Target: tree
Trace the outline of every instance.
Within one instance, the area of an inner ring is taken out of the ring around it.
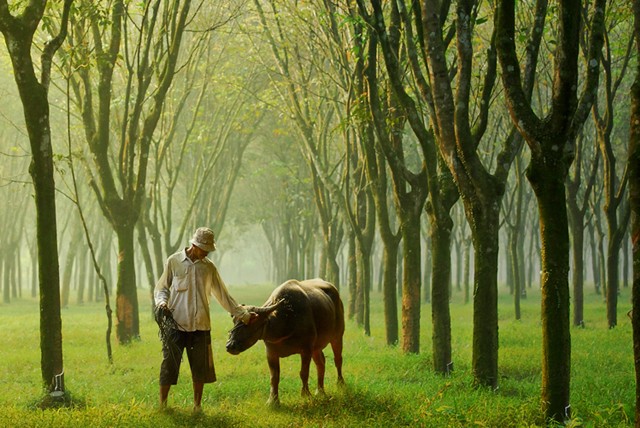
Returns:
[[[477,150],[487,128],[488,114],[497,70],[493,35],[487,51],[488,59],[481,92],[478,115],[480,120],[473,126],[470,116],[470,99],[472,91],[473,34],[477,7],[473,1],[459,1],[455,10],[457,79],[455,94],[451,86],[443,29],[446,16],[435,2],[425,2],[422,12],[424,29],[423,42],[426,47],[431,93],[434,108],[436,128],[436,142],[462,196],[468,223],[471,227],[475,258],[474,275],[474,318],[473,363],[474,381],[478,384],[495,388],[498,384],[498,333],[497,294],[499,210],[510,165],[519,149],[517,139],[509,137],[496,163],[495,175],[490,174],[482,162]]]
[[[355,239],[356,271],[349,274],[357,276],[355,292],[350,295],[349,316],[354,308],[358,324],[363,325],[366,334],[370,334],[369,317],[369,290],[371,286],[371,256],[375,227],[375,214],[374,201],[361,164],[364,157],[361,147],[361,140],[368,138],[367,123],[350,123],[349,107],[359,95],[357,78],[351,81],[351,64],[346,62],[343,53],[332,51],[339,35],[331,29],[331,21],[319,20],[319,27],[309,25],[308,13],[312,12],[311,6],[299,8],[295,3],[272,1],[266,2],[267,10],[256,0],[255,5],[272,55],[275,70],[271,75],[285,114],[296,127],[299,145],[308,166],[314,186],[315,199],[323,232],[327,279],[335,283],[339,277],[336,238],[338,237],[336,215],[331,215],[336,206],[339,210],[338,215],[344,219]],[[338,61],[315,60],[315,52],[324,50],[328,46],[328,56]],[[285,17],[289,28],[295,27],[299,31],[283,32]],[[345,130],[335,139],[333,129]]]
[[[450,360],[450,328],[448,306],[448,293],[450,281],[450,241],[451,221],[449,211],[457,197],[443,197],[438,182],[437,156],[433,142],[433,135],[423,121],[423,113],[405,89],[405,82],[399,58],[401,43],[401,14],[393,2],[389,27],[385,22],[382,6],[379,1],[371,1],[372,11],[368,10],[364,2],[358,1],[359,16],[370,26],[376,37],[370,37],[368,52],[369,70],[367,74],[371,112],[375,124],[377,140],[387,161],[392,179],[394,198],[402,242],[402,348],[404,353],[418,353],[420,348],[421,266],[421,217],[427,197],[431,196],[429,213],[432,220],[433,270],[433,290],[447,305],[436,304],[432,306],[434,321],[434,349],[438,352],[434,359],[434,365],[438,371],[445,372]],[[389,138],[388,126],[378,93],[378,80],[374,73],[377,63],[376,52],[378,43],[382,53],[390,89],[395,100],[402,110],[402,118],[409,123],[418,141],[420,162],[416,162],[405,155],[405,148],[400,139]],[[439,232],[444,232],[444,240],[438,242]],[[447,183],[446,177],[442,182]]]
[[[286,33],[281,31],[283,16],[289,17],[291,25],[307,25],[306,20],[295,19],[299,13],[309,12],[309,9],[298,10],[297,6],[284,4],[271,0],[265,4],[270,9],[266,12],[259,0],[254,2],[273,60],[273,69],[270,74],[282,111],[295,127],[297,132],[297,142],[309,169],[314,191],[314,199],[319,216],[323,239],[323,264],[320,268],[320,272],[329,282],[337,284],[340,277],[337,260],[341,225],[335,217],[344,215],[344,205],[340,202],[343,198],[337,188],[335,177],[328,177],[332,173],[337,174],[336,169],[340,161],[335,147],[329,147],[330,140],[327,130],[334,128],[331,121],[335,114],[335,106],[329,102],[335,95],[324,93],[323,97],[317,96],[324,90],[335,90],[330,86],[320,84],[318,76],[320,70],[310,61],[311,55],[304,41],[300,40],[300,31]],[[313,33],[313,29],[303,27],[301,31]],[[308,42],[314,42],[310,36]]]
[[[72,0],[65,0],[58,34],[44,45],[41,58],[41,76],[38,80],[31,52],[35,34],[44,16],[47,1],[39,0],[29,0],[20,13],[12,15],[6,0],[0,0],[0,30],[3,34],[13,67],[15,79],[23,106],[25,123],[28,132],[32,156],[32,161],[29,170],[33,180],[37,218],[38,271],[40,298],[40,338],[42,379],[47,391],[64,391],[64,379],[60,306],[60,294],[55,193],[54,168],[48,95],[53,57],[65,39],[67,32],[67,26]]]
[[[598,149],[589,150],[594,153],[592,157],[587,156],[588,152],[584,142],[586,138],[582,132],[577,139],[576,150],[576,158],[573,165],[572,172],[568,175],[566,184],[567,192],[567,205],[572,242],[572,262],[573,318],[573,326],[584,326],[583,312],[584,304],[584,245],[585,215],[589,207],[589,202],[596,179],[600,157]],[[583,181],[582,174],[583,169],[588,166],[585,159],[592,159],[589,175]]]
[[[231,50],[230,41],[238,37],[230,34],[226,37],[213,30],[227,23],[224,19],[218,23],[207,22],[209,30],[193,40],[193,45],[197,47],[191,51],[191,59],[182,70],[182,78],[174,82],[173,92],[178,95],[167,99],[159,127],[167,130],[153,140],[150,155],[152,162],[150,178],[149,204],[145,204],[138,225],[138,239],[147,268],[147,277],[151,290],[155,285],[156,279],[161,272],[166,254],[172,254],[180,248],[190,228],[205,224],[213,228],[218,239],[221,235],[229,204],[246,148],[254,139],[265,112],[258,111],[257,105],[248,101],[263,82],[252,69],[233,72],[235,53]]]
[[[614,39],[626,41],[622,34],[628,34],[628,26],[626,22],[613,19],[613,23],[605,31],[605,47],[602,59],[602,66],[604,73],[603,91],[604,95],[604,102],[598,103],[601,97],[597,97],[592,109],[596,131],[596,139],[603,162],[604,188],[604,209],[607,226],[606,298],[607,304],[607,317],[609,328],[617,326],[617,303],[619,288],[619,254],[626,231],[629,218],[629,206],[625,202],[625,191],[628,177],[625,170],[622,179],[618,177],[616,169],[616,156],[612,139],[615,123],[614,116],[616,95],[626,73],[632,50],[633,42],[633,37],[628,38],[626,49],[619,53]],[[621,62],[617,78],[613,74],[613,65],[617,62]],[[613,11],[612,4],[608,10]]]
[[[635,71],[635,78],[631,92],[631,103],[629,149],[628,163],[629,167],[629,190],[630,206],[632,214],[631,223],[633,270],[632,302],[633,306],[632,315],[634,360],[635,364],[636,394],[635,417],[635,427],[640,428],[640,61],[637,61]],[[636,57],[640,59],[640,0],[633,0],[635,51]]]
[[[577,0],[562,0],[558,2],[557,33],[551,103],[548,114],[541,119],[531,106],[522,85],[519,60],[516,53],[515,18],[515,1],[499,0],[496,20],[498,53],[507,103],[513,122],[530,148],[531,158],[527,171],[527,177],[535,193],[538,203],[542,249],[542,269],[541,280],[543,356],[542,365],[542,407],[546,418],[561,422],[570,416],[569,394],[570,390],[571,347],[569,313],[569,242],[565,187],[566,178],[575,154],[575,139],[592,105],[597,87],[606,1],[598,0],[593,3],[589,42],[587,76],[582,95],[578,101],[578,65],[581,19],[581,2]],[[543,26],[536,29],[543,32]]]
[[[127,343],[139,336],[139,319],[134,254],[134,233],[145,198],[150,147],[168,93],[179,66],[179,57],[183,35],[189,22],[190,0],[182,2],[176,0],[168,3],[157,0],[129,8],[123,0],[116,0],[113,4],[107,5],[83,2],[74,21],[74,53],[79,76],[72,81],[76,103],[80,109],[87,141],[93,156],[93,171],[90,182],[103,213],[113,227],[118,239],[118,257],[116,298],[117,338],[120,343]],[[93,47],[88,49],[88,34],[92,35]],[[113,76],[123,66],[123,76]],[[117,86],[121,81],[124,87],[120,93]],[[115,103],[123,106],[123,110],[114,108]],[[117,132],[113,132],[113,125],[117,124]],[[98,83],[95,89],[94,78]],[[130,30],[132,39],[128,39]]]

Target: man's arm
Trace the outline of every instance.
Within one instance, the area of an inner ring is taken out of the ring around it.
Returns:
[[[170,267],[169,260],[167,260],[164,265],[164,269],[162,274],[157,283],[154,290],[154,299],[156,306],[167,306],[170,293],[170,288],[172,276]]]
[[[227,288],[224,282],[220,276],[216,267],[214,266],[213,268],[211,292],[213,295],[223,308],[233,316],[234,321],[239,319],[246,324],[249,322],[251,316],[248,310],[243,306],[238,304],[235,300],[229,293]]]

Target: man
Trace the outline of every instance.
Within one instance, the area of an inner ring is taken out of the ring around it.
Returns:
[[[163,341],[163,358],[160,370],[160,408],[165,410],[170,387],[177,383],[183,351],[186,347],[192,376],[194,399],[194,413],[201,413],[201,401],[204,384],[214,382],[216,378],[213,362],[210,331],[209,295],[213,295],[224,309],[231,313],[234,318],[248,323],[252,314],[234,300],[230,295],[214,264],[207,256],[216,249],[213,230],[201,226],[195,232],[190,242],[190,246],[170,256],[165,263],[164,271],[155,288],[154,297],[157,308],[170,311],[178,329],[172,332],[168,341]]]

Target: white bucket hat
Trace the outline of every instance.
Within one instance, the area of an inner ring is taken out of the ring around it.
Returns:
[[[215,251],[216,247],[214,236],[214,232],[210,228],[206,227],[199,227],[195,232],[190,242],[192,244],[207,252],[211,252]]]

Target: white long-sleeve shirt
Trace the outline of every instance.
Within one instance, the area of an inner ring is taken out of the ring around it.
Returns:
[[[209,306],[209,296],[213,295],[222,307],[236,318],[242,318],[247,314],[247,310],[236,302],[230,295],[213,262],[206,257],[194,262],[187,256],[185,248],[169,257],[165,263],[164,270],[156,285],[154,292],[155,305],[166,303],[180,329],[184,331],[211,330]]]

